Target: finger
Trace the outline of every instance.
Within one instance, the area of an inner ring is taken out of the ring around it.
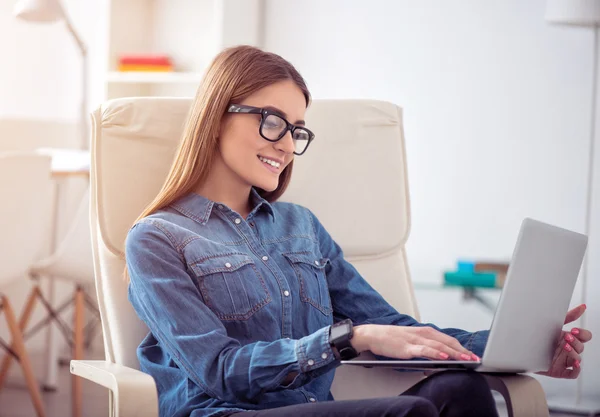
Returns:
[[[435,350],[446,354],[449,359],[467,361],[472,360],[471,354],[465,353],[463,351],[459,351],[449,346],[435,340],[427,339],[422,339],[422,346],[427,346]]]
[[[582,316],[586,309],[586,306],[587,305],[583,304],[569,311],[568,312],[565,319],[564,324],[567,324],[572,322],[576,320]]]
[[[574,368],[572,369],[565,369],[563,372],[562,377],[568,379],[576,379],[580,375],[581,369],[582,368]]]
[[[575,377],[579,374],[573,374],[568,371],[580,368],[581,364],[581,357],[571,347],[564,344],[561,348],[560,353],[556,356],[551,365],[549,370],[545,372],[541,372],[538,374],[558,378],[568,378]]]
[[[559,339],[559,342],[556,347],[548,372],[552,372],[556,373],[557,370],[561,370],[566,368],[566,357],[569,352],[566,347],[567,343],[564,342],[564,339]],[[563,331],[563,337],[567,334]]]
[[[546,376],[551,377],[565,379],[575,379],[580,375],[581,369],[582,368],[578,368],[568,369],[566,368],[556,372],[537,372],[537,374]]]
[[[444,352],[429,346],[424,345],[410,344],[407,348],[407,352],[410,357],[417,358],[419,357],[432,359],[435,360],[446,360],[450,359],[450,356]]]
[[[473,353],[467,349],[462,346],[459,341],[455,338],[445,334],[431,327],[420,327],[417,332],[418,336],[422,338],[439,342],[453,350],[472,357]],[[423,344],[423,340],[419,340],[418,343]],[[468,359],[461,359],[459,360],[470,360]],[[451,354],[447,350],[446,353]]]
[[[584,343],[589,342],[592,338],[592,334],[589,330],[577,328],[573,328],[570,333],[576,337],[579,340]]]
[[[573,367],[576,361],[580,363],[581,361],[581,357],[569,343],[565,343],[563,347],[563,351],[561,353],[558,360],[556,365],[564,368]]]
[[[565,333],[563,339],[565,341],[579,354],[581,354],[584,350],[584,344],[577,338],[570,333]]]
[[[570,351],[566,357],[565,364],[566,369],[567,368],[575,368],[577,363],[577,367],[581,366],[582,359],[581,356],[574,351],[571,352]]]

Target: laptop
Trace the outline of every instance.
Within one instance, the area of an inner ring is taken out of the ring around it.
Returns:
[[[562,329],[586,250],[588,240],[587,236],[535,220],[526,218],[522,223],[505,282],[492,323],[487,344],[480,361],[430,360],[360,360],[341,361],[345,365],[371,367],[386,367],[411,370],[454,369],[470,369],[482,372],[501,373],[519,373],[549,370],[556,347],[557,340]]]

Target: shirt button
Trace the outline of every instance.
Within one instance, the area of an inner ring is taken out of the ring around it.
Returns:
[[[262,259],[263,261],[267,261],[269,259],[268,256],[263,256]]]
[[[318,267],[319,264],[319,261],[317,260],[316,259],[315,263]]]
[[[234,220],[235,224],[240,224],[241,223],[241,219],[238,218]]]
[[[316,399],[312,397],[310,397],[309,400],[311,402],[316,402]]]
[[[289,291],[285,290],[283,294],[284,294],[284,296],[288,297],[290,295]]]
[[[328,355],[327,353],[324,353],[321,355],[322,359],[327,359]]]
[[[307,362],[309,366],[313,366],[315,362],[313,361],[315,360],[309,359]]]
[[[230,268],[231,268],[231,264],[227,262],[226,264],[225,262],[225,267]]]
[[[223,205],[219,204],[218,207],[219,209],[223,209]]]

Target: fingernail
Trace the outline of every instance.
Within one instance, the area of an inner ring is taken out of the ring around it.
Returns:
[[[449,357],[449,355],[445,353],[442,352],[438,355],[443,359],[448,359]]]
[[[565,338],[568,342],[572,342],[574,339],[574,337],[570,334],[567,333],[565,336]]]
[[[461,354],[461,358],[466,361],[472,360],[471,359],[471,357],[469,355],[465,354]]]
[[[564,348],[566,351],[570,352],[572,351],[572,347],[567,343]]]
[[[587,305],[585,304],[583,304],[583,308],[586,309],[587,309]]]
[[[580,361],[576,360],[574,364],[575,368],[580,368]]]
[[[480,359],[477,355],[473,354],[472,353],[472,358],[476,361],[480,361]]]
[[[572,334],[577,335],[580,333],[579,329],[577,328],[573,328],[571,331]]]

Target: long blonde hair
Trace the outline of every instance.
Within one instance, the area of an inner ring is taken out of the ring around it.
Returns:
[[[305,96],[307,108],[310,103],[310,94],[303,78],[293,66],[279,55],[263,51],[255,47],[244,45],[225,49],[215,57],[198,88],[184,128],[183,135],[170,170],[161,189],[155,198],[143,211],[134,223],[169,205],[190,192],[206,180],[216,152],[218,152],[218,134],[221,122],[229,105],[243,101],[246,97],[263,88],[279,81],[292,80],[300,89]],[[257,188],[258,193],[269,202],[276,201],[285,191],[290,181],[293,165],[292,161],[280,174],[278,187],[270,192]],[[128,279],[127,267],[124,275]]]

